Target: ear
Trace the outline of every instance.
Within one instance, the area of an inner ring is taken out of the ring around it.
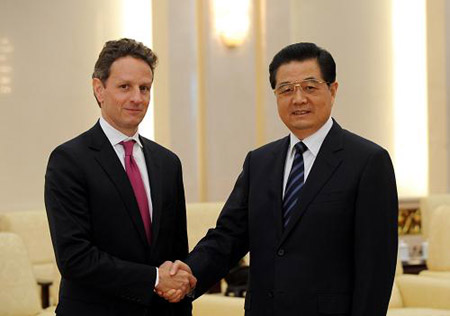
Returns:
[[[105,88],[102,81],[101,80],[97,78],[93,78],[92,83],[94,93],[97,100],[100,104],[102,104],[104,100],[104,92]]]
[[[339,85],[337,81],[336,81],[332,83],[329,88],[332,100],[332,104],[334,104],[335,98],[337,93],[338,87]]]

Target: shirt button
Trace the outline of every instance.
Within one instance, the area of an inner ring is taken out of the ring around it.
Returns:
[[[278,252],[278,256],[284,256],[285,252],[284,249],[279,249]]]

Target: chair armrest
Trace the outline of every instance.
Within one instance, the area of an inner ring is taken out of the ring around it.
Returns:
[[[217,316],[244,316],[244,298],[228,297],[221,294],[206,294],[193,301],[193,307],[194,315],[201,316],[208,316],[212,315]]]
[[[440,279],[420,276],[412,275],[401,275],[396,278],[396,281],[402,296],[404,307],[423,307],[441,309],[450,309],[450,279]]]
[[[441,279],[442,278],[449,278],[450,280],[450,271],[438,271],[424,270],[419,273],[420,277],[421,276],[437,278]]]

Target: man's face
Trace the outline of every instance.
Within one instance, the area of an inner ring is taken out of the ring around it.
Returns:
[[[150,67],[145,61],[129,56],[118,58],[113,62],[110,69],[110,75],[104,84],[97,78],[93,78],[93,86],[95,95],[100,103],[102,116],[105,120],[115,128],[130,137],[136,133],[138,126],[145,116],[150,100],[150,91],[153,79],[153,75]]]
[[[278,112],[281,119],[291,132],[301,140],[311,135],[323,126],[330,116],[332,107],[334,102],[338,86],[337,82],[333,83],[329,86],[325,83],[324,84],[319,65],[316,59],[301,61],[294,61],[281,65],[278,69],[276,76],[276,89],[290,83],[310,82],[314,83],[314,87],[305,87],[307,91],[304,91],[298,86],[294,88],[293,92],[284,94],[277,94],[277,100]]]

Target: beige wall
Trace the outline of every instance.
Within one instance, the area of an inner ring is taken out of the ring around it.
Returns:
[[[450,41],[446,35],[446,11],[450,10],[449,1],[441,0],[428,1],[427,10],[428,28],[427,33],[428,57],[427,55],[428,71],[428,119],[429,133],[428,137],[429,141],[429,189],[431,193],[444,193],[449,191],[449,162],[450,162],[448,141],[449,137],[447,126],[450,126],[450,121],[447,101],[449,82],[446,76],[446,72],[448,61],[446,59],[446,46],[450,46]]]
[[[450,87],[450,25],[450,3],[447,1],[445,1],[445,44],[446,76],[445,85],[446,99],[447,122],[450,122],[450,89],[447,87]],[[450,191],[449,186],[450,188],[450,123],[447,123],[446,128],[442,131],[446,136],[446,140],[445,144],[447,159],[444,163],[446,163],[447,167],[447,187],[445,191],[448,192]]]
[[[338,79],[341,83],[335,108],[334,115],[343,126],[377,142],[392,152],[393,142],[392,79],[390,23],[390,0],[362,3],[358,0],[334,1],[327,0],[311,1],[276,0],[252,1],[251,25],[248,37],[242,46],[232,49],[225,47],[215,33],[213,26],[213,14],[210,1],[195,0],[195,5],[202,4],[201,14],[197,16],[205,27],[197,34],[188,31],[199,25],[178,16],[180,7],[174,6],[173,1],[163,1],[171,8],[165,12],[169,28],[181,27],[183,34],[173,32],[168,35],[164,32],[164,40],[169,43],[161,47],[156,40],[159,33],[155,32],[155,49],[161,53],[161,48],[174,47],[179,43],[190,49],[200,48],[204,59],[195,61],[202,71],[186,62],[183,70],[188,73],[181,74],[170,69],[167,85],[180,87],[170,93],[170,101],[165,104],[173,114],[164,126],[168,131],[159,136],[169,135],[171,147],[179,154],[185,166],[185,179],[188,201],[223,200],[227,197],[241,168],[246,153],[259,145],[287,135],[288,131],[278,118],[275,100],[268,81],[268,66],[274,54],[286,45],[298,41],[314,41],[326,48],[335,56],[338,66]],[[190,118],[185,108],[195,109],[195,102],[200,103],[204,117],[204,132],[200,138],[195,138],[200,124],[198,114]],[[179,86],[180,78],[191,77],[190,87],[197,92],[203,83],[205,90],[203,98],[196,99],[188,93],[185,85]],[[168,49],[165,56],[173,67],[180,60],[186,61],[187,57],[173,53],[174,49]],[[258,14],[254,11],[260,6],[262,32],[257,32],[254,28]],[[204,146],[204,163],[196,165],[202,158],[199,154],[199,147]],[[189,5],[183,3],[181,12],[190,15]],[[156,87],[155,98],[157,106],[159,92]],[[254,85],[261,75],[261,86]],[[202,168],[207,175],[201,179]],[[260,57],[262,64],[254,63]],[[179,99],[183,104],[172,100]],[[191,144],[186,149],[185,143]],[[259,47],[258,40],[263,43]]]
[[[186,195],[197,200],[199,195],[199,161],[197,132],[198,118],[198,93],[197,46],[196,18],[197,14],[195,0],[177,1],[153,0],[153,27],[155,31],[153,37],[154,48],[160,58],[157,68],[154,86],[155,122],[155,140],[165,146],[169,147],[177,153],[182,161]]]
[[[392,156],[394,151],[393,144],[392,76],[391,54],[392,50],[391,40],[391,0],[370,1],[350,0],[337,1],[329,0],[317,0],[313,1],[292,1],[291,20],[293,33],[291,41],[312,41],[325,48],[334,56],[337,66],[337,79],[340,84],[334,110],[333,115],[343,127],[372,140],[388,149]]]
[[[391,0],[371,1],[345,0],[252,0],[250,34],[242,46],[232,49],[226,48],[215,34],[210,0],[153,0],[154,48],[160,58],[155,80],[155,139],[178,153],[182,161],[188,202],[222,200],[226,199],[240,171],[247,152],[263,143],[277,139],[289,133],[278,118],[274,97],[268,82],[268,65],[273,55],[284,46],[295,41],[313,41],[331,51],[337,62],[340,87],[333,114],[341,125],[379,143],[393,154],[392,68],[390,19]],[[94,123],[99,113],[90,89],[90,76],[94,62],[104,41],[120,36],[120,0],[35,1],[17,0],[2,0],[0,4],[0,51],[13,49],[11,53],[0,54],[0,71],[11,66],[12,72],[8,74],[10,93],[0,93],[0,147],[2,151],[0,162],[0,211],[43,207],[43,187],[45,168],[49,153],[56,145],[82,132]],[[450,169],[449,144],[450,126],[448,122],[450,102],[446,88],[450,86],[450,42],[447,35],[450,29],[450,8],[445,0],[428,0],[430,91],[429,95],[430,143],[430,192],[449,192]],[[0,81],[0,92],[6,84]]]
[[[13,51],[0,63],[12,68],[9,75],[11,92],[0,94],[0,107],[2,111],[0,118],[0,211],[43,208],[44,174],[49,153],[57,145],[82,132],[94,124],[99,114],[90,86],[90,76],[96,59],[105,40],[117,37],[120,18],[119,6],[113,4],[118,1],[104,0],[88,0],[66,1],[42,0],[38,1],[16,0],[1,0],[0,5],[0,40],[12,47]]]
[[[229,50],[221,43],[211,26],[213,17],[208,1],[196,0],[196,4],[202,3],[203,9],[191,25],[183,24],[183,28],[194,28],[199,26],[199,18],[204,27],[188,40],[196,42],[193,47],[201,48],[197,55],[202,54],[203,59],[196,61],[197,67],[190,68],[194,90],[205,86],[205,93],[197,98],[197,123],[188,125],[191,130],[179,128],[173,116],[166,126],[171,134],[183,133],[183,137],[193,141],[191,150],[173,142],[177,137],[170,137],[174,149],[189,167],[184,177],[190,177],[196,181],[187,180],[188,201],[221,200],[227,197],[240,170],[246,152],[262,144],[279,138],[289,133],[278,118],[274,96],[269,86],[267,69],[273,55],[285,45],[298,41],[313,41],[328,49],[336,59],[340,86],[333,114],[342,126],[376,142],[387,149],[395,159],[394,135],[392,29],[392,0],[370,1],[346,0],[341,1],[325,0],[312,1],[294,0],[253,0],[250,31],[248,37],[242,46]],[[431,76],[429,100],[430,143],[429,158],[430,164],[429,183],[430,193],[449,192],[447,165],[449,161],[447,140],[448,134],[442,129],[448,125],[445,84],[445,44],[447,40],[444,33],[443,0],[430,0],[428,6],[428,65]],[[262,32],[255,31],[255,9],[262,6]],[[182,38],[169,36],[167,40],[174,43],[180,42]],[[166,14],[175,14],[179,8],[173,6]],[[172,110],[181,105],[169,102],[167,106]],[[170,17],[173,27],[180,22]],[[262,60],[262,71],[258,63],[258,59]],[[176,57],[171,53],[169,63]],[[255,84],[262,76],[261,85]],[[197,135],[201,129],[201,137],[193,138]],[[190,99],[185,101],[193,108]]]

